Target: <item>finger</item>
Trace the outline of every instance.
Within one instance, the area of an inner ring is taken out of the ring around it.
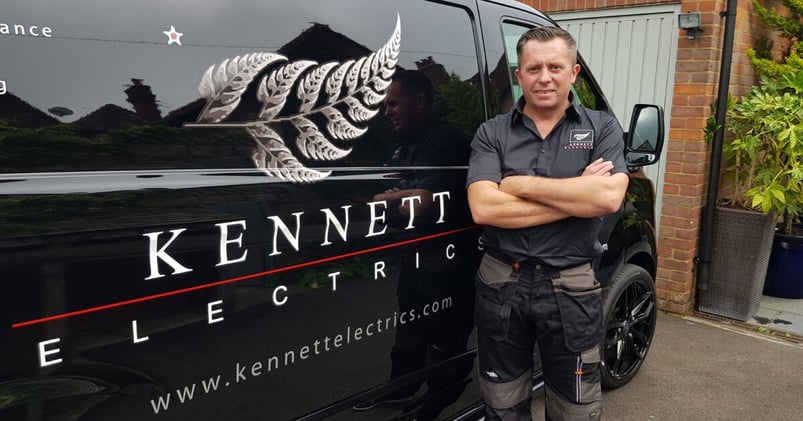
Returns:
[[[614,168],[614,166],[612,162],[610,161],[604,161],[604,162],[596,166],[597,171],[598,170],[601,170],[608,171]]]

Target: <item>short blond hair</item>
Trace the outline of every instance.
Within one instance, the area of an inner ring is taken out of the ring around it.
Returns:
[[[520,64],[523,49],[525,44],[530,41],[533,40],[540,42],[547,42],[557,38],[563,39],[566,43],[573,61],[573,65],[577,63],[577,46],[576,41],[571,34],[567,31],[558,27],[538,26],[530,29],[523,34],[522,34],[517,43],[516,49],[518,61]]]

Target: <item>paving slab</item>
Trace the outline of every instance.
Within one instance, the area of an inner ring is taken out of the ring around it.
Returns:
[[[803,336],[803,299],[791,299],[766,296],[762,296],[758,312],[746,323],[781,332],[786,332],[797,335]]]

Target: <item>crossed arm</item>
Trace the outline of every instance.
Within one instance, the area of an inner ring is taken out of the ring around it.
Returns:
[[[571,216],[587,218],[609,214],[617,211],[621,205],[630,178],[625,173],[610,174],[613,164],[600,158],[587,166],[581,176],[561,179],[532,176],[507,176],[498,184],[492,181],[477,181],[468,186],[468,201],[475,223],[509,229],[524,228],[551,223]]]

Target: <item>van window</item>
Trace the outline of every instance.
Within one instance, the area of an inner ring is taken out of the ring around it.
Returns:
[[[401,38],[397,69],[421,70],[436,86],[436,105],[439,112],[467,133],[472,133],[483,119],[477,55],[470,13],[463,9],[425,1],[403,2],[380,0],[367,4],[363,1],[308,1],[234,2],[232,7],[205,6],[192,11],[176,9],[167,2],[130,3],[102,19],[84,11],[95,8],[93,0],[56,4],[41,0],[30,0],[4,9],[3,22],[25,24],[26,35],[0,35],[4,60],[0,86],[0,172],[77,171],[147,169],[253,168],[251,156],[255,141],[243,128],[233,126],[256,120],[261,106],[257,93],[260,79],[282,63],[312,61],[319,65],[359,60],[382,48],[393,33],[399,15]],[[391,128],[381,109],[369,120],[357,125],[367,133],[355,139],[333,139],[339,148],[352,151],[338,160],[308,159],[295,145],[299,130],[289,118],[270,127],[299,160],[310,166],[334,167],[381,164],[393,150]],[[210,81],[238,59],[268,53],[284,57],[271,62],[239,92],[239,102],[222,122],[234,127],[189,128],[187,123],[196,123],[207,104],[201,94],[206,69],[214,69]],[[295,93],[303,72],[289,91],[279,116],[291,116],[300,106]],[[309,119],[316,124],[325,126],[327,116],[316,115]],[[301,70],[310,73],[312,65]],[[27,27],[38,28],[29,34]]]
[[[513,102],[518,101],[522,94],[522,90],[518,83],[514,72],[518,65],[518,60],[516,50],[517,43],[521,35],[529,29],[529,27],[518,23],[504,22],[502,26],[510,79],[512,88]],[[590,80],[589,74],[581,58],[578,53],[578,60],[580,60],[581,70],[577,77],[572,89],[575,104],[579,104],[585,106],[586,108],[598,110],[605,109],[605,102]]]

